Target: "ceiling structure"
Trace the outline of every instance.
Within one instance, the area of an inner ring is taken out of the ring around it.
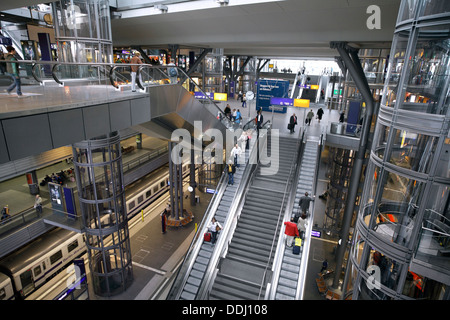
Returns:
[[[330,48],[330,41],[345,41],[358,48],[390,47],[401,0],[213,0],[167,0],[163,1],[147,0],[110,0],[113,20],[111,20],[113,45],[119,47],[140,46],[144,48],[166,48],[170,45],[177,45],[181,48],[224,48],[224,55],[253,56],[264,58],[308,58],[331,59],[338,55],[336,50]],[[0,11],[43,2],[35,0],[1,0]],[[379,9],[380,29],[370,29],[368,25],[376,13],[367,9],[375,4]]]

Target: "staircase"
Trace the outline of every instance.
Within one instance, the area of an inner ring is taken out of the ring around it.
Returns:
[[[292,300],[296,298],[297,287],[299,279],[300,266],[303,253],[303,240],[299,256],[292,253],[292,248],[284,247],[284,253],[275,296],[275,300]],[[315,170],[317,159],[318,142],[314,141],[308,140],[305,145],[303,156],[301,163],[299,177],[293,211],[295,213],[298,209],[299,198],[304,195],[305,191],[312,195],[313,182],[315,177]],[[308,219],[308,223],[311,223],[312,218],[311,215]]]
[[[284,213],[283,197],[287,186],[290,180],[290,169],[297,153],[297,139],[279,137],[279,150],[274,150],[272,155],[271,144],[268,140],[268,154],[272,157],[279,157],[279,170],[271,175],[262,175],[260,167],[258,170],[246,196],[239,220],[228,248],[227,254],[220,264],[220,268],[209,295],[210,299],[217,300],[242,299],[255,300],[264,298],[265,292],[265,275],[266,267],[270,272],[274,253],[270,249],[276,247],[281,225],[277,225],[280,213]]]

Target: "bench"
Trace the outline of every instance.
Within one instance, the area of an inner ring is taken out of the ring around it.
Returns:
[[[340,299],[340,295],[333,292],[329,290],[328,290],[326,294],[326,299],[329,300],[338,300]]]

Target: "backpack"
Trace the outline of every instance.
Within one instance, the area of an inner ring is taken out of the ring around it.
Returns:
[[[170,68],[169,71],[169,75],[172,77],[176,77],[178,74],[176,69],[174,68]]]

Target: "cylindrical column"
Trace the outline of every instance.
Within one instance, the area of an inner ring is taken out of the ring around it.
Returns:
[[[129,233],[124,191],[120,137],[116,131],[105,136],[73,144],[73,160],[83,221],[85,229],[87,250],[89,258],[89,265],[93,283],[94,292],[100,296],[111,296],[123,292],[131,284],[133,277]]]

